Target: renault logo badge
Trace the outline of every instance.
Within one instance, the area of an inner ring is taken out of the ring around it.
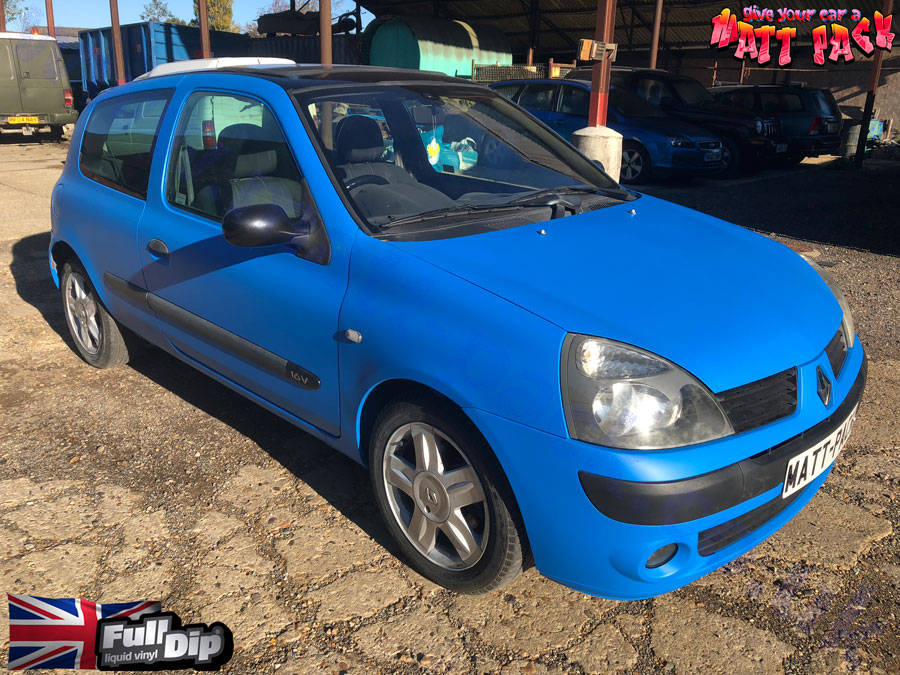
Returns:
[[[824,405],[827,406],[831,403],[832,386],[831,382],[827,377],[821,367],[822,366],[817,366],[817,388],[818,394]]]

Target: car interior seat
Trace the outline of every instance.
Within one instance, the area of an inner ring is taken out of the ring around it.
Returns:
[[[367,175],[377,175],[392,184],[416,182],[414,177],[405,169],[393,163],[380,160],[385,150],[380,127],[374,119],[361,115],[352,115],[339,120],[335,130],[335,150],[340,164],[337,168],[339,176],[346,182],[357,177]]]
[[[215,181],[200,189],[194,203],[195,207],[207,213],[214,213],[221,217],[231,209],[258,204],[275,204],[282,207],[289,217],[294,218],[300,216],[303,189],[295,166],[290,158],[279,163],[279,151],[287,154],[287,146],[279,136],[274,136],[263,127],[239,122],[223,129],[218,138],[215,167],[218,177]],[[279,172],[279,164],[286,168]]]

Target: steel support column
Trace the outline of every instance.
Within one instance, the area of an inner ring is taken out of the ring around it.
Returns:
[[[662,16],[663,0],[656,0],[651,42],[650,49],[650,68],[655,69],[657,65],[658,48]]]
[[[332,65],[332,34],[331,11],[331,0],[320,0],[319,12],[320,26],[320,62],[324,65]]]
[[[209,30],[208,9],[206,0],[198,0],[198,20],[201,42],[201,58],[207,59],[211,57]]]
[[[0,32],[6,32],[6,27],[5,8],[3,0],[0,0]]]
[[[55,27],[54,14],[53,9],[52,0],[45,0],[46,16],[48,35],[55,38]],[[0,0],[1,4],[3,0]]]
[[[116,67],[116,72],[117,84],[121,85],[126,82],[121,31],[119,21],[119,17],[117,0],[110,0],[110,10],[114,55]]]
[[[607,118],[607,109],[611,68],[611,62],[608,57],[594,63],[592,73],[592,82],[588,126],[605,126]],[[616,0],[598,0],[594,40],[605,42],[614,42],[614,36],[616,9]]]
[[[864,159],[865,149],[869,126],[873,115],[874,105],[878,87],[881,71],[884,49],[876,49],[873,61],[860,129],[858,142],[853,165],[857,168],[861,168]],[[882,14],[887,17],[892,14],[893,0],[885,0]]]

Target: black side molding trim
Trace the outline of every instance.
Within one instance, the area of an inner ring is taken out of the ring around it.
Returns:
[[[603,514],[616,521],[640,525],[668,525],[686,522],[709,516],[737,505],[772,489],[782,483],[788,462],[793,456],[823,440],[839,427],[861,399],[867,376],[867,359],[865,355],[856,380],[841,405],[827,418],[815,426],[781,444],[744,460],[709,473],[682,480],[662,482],[640,482],[615,479],[580,471],[579,480],[590,502]]]
[[[128,281],[106,271],[103,276],[103,281],[106,286],[119,295],[138,304],[149,307],[148,297],[149,293],[144,289]]]
[[[108,272],[104,274],[104,281],[108,287],[120,295],[149,307],[161,317],[189,332],[244,360],[254,364],[305,389],[316,390],[321,386],[321,379],[312,372],[273,353],[177,305]]]

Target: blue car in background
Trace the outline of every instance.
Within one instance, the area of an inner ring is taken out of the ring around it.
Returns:
[[[676,119],[627,91],[613,87],[610,91],[606,125],[623,135],[623,152],[620,179],[623,183],[646,183],[653,176],[691,176],[701,174],[713,174],[723,169],[721,140],[702,128]],[[573,132],[587,126],[591,82],[551,79],[498,81],[489,86],[524,108],[566,139],[571,140]]]
[[[676,589],[736,558],[775,532],[804,507],[824,482],[850,431],[866,379],[866,361],[845,298],[827,272],[776,241],[706,215],[623,188],[561,137],[494,91],[437,73],[352,66],[237,66],[218,59],[185,63],[186,72],[161,72],[99,93],[78,119],[62,174],[51,195],[49,264],[74,347],[86,363],[101,369],[127,363],[137,335],[367,467],[377,508],[400,553],[420,574],[456,592],[477,593],[502,587],[534,562],[542,574],[578,590],[615,599],[643,599]],[[296,453],[309,441],[298,433]]]

